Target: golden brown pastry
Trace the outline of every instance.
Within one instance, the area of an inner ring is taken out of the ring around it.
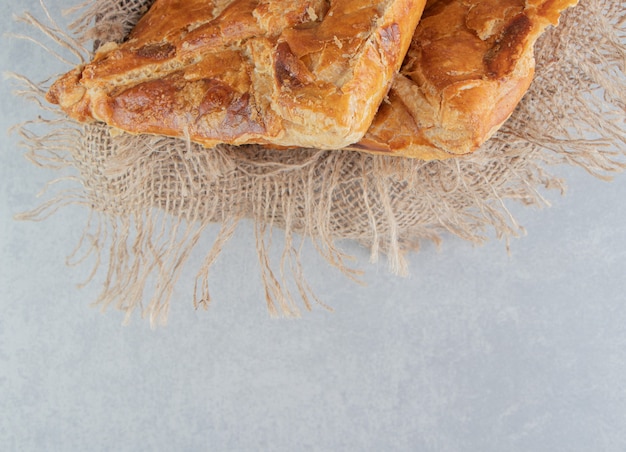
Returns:
[[[365,137],[350,148],[370,152],[419,158],[426,160],[447,158],[472,152],[488,139],[510,115],[530,85],[534,72],[533,44],[549,24],[557,24],[561,11],[576,4],[577,0],[429,0],[401,70],[395,79],[386,102],[382,105]]]
[[[98,120],[125,131],[184,137],[207,146],[223,143],[237,144],[256,143],[271,145],[336,149],[358,141],[363,137],[401,64],[424,6],[424,0],[157,0],[123,44],[109,43],[100,48],[91,63],[73,70],[56,81],[46,97],[78,121]]]

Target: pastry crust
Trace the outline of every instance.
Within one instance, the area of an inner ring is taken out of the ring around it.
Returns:
[[[577,0],[429,0],[400,72],[395,79],[387,99],[382,105],[365,137],[358,143],[348,148],[367,152],[418,158],[426,160],[447,158],[473,152],[491,136],[511,114],[531,83],[534,72],[533,46],[536,40],[549,24],[556,25],[563,10],[576,4]]]
[[[99,49],[91,63],[73,70],[54,83],[46,96],[49,101],[57,104],[72,117],[80,121],[98,120],[131,133],[147,133],[184,137],[204,145],[257,143],[265,145],[330,149],[341,148],[362,139],[402,63],[426,0],[157,0],[123,44],[108,43]]]

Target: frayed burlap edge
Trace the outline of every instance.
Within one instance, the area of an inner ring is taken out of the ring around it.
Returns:
[[[105,126],[75,124],[42,101],[48,82],[36,84],[21,76],[21,94],[38,102],[50,117],[35,122],[45,124],[50,132],[36,134],[29,123],[19,129],[31,161],[46,168],[73,168],[75,187],[56,194],[38,208],[19,217],[23,219],[42,219],[68,204],[80,204],[89,209],[90,219],[73,258],[78,264],[92,256],[95,265],[92,276],[103,267],[107,270],[103,290],[96,303],[104,308],[112,304],[125,311],[127,320],[137,308],[153,323],[165,322],[172,294],[188,258],[210,226],[218,223],[220,229],[196,275],[194,306],[209,306],[209,270],[243,218],[253,220],[261,273],[268,309],[274,315],[294,316],[320,302],[304,277],[302,244],[310,239],[323,258],[358,282],[358,266],[336,245],[340,239],[355,240],[369,249],[372,262],[385,254],[392,273],[407,274],[406,254],[419,248],[424,239],[439,242],[447,233],[479,243],[493,234],[499,238],[515,237],[524,231],[506,207],[511,199],[528,205],[547,204],[541,192],[551,188],[563,189],[563,182],[548,171],[555,164],[577,165],[603,179],[624,168],[626,85],[625,11],[611,0],[581,0],[581,4],[565,13],[558,28],[549,30],[536,45],[537,75],[529,92],[507,123],[482,149],[466,158],[429,162],[340,151],[299,150],[273,151],[250,146],[207,149],[183,140],[152,136],[111,135]],[[76,64],[89,59],[88,44],[122,39],[148,5],[142,0],[88,2],[71,12],[81,17],[71,26],[72,34],[60,29],[44,7],[45,22],[28,13],[22,19],[42,31],[53,44],[67,50]],[[276,227],[282,229],[281,244],[272,243]],[[273,262],[275,246],[283,250]],[[46,45],[51,54],[62,56]]]

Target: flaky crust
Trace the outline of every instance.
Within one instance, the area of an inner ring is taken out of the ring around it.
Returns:
[[[150,133],[181,137],[209,146],[221,143],[238,144],[253,143],[282,146],[337,149],[358,141],[363,137],[401,64],[426,0],[157,0],[123,44],[105,44],[91,63],[73,70],[53,84],[46,97],[78,121],[98,120],[131,133]]]
[[[396,76],[387,100],[382,105],[365,137],[349,148],[369,152],[418,158],[426,160],[447,158],[470,153],[475,150],[491,136],[510,115],[530,85],[534,71],[533,47],[537,38],[550,23],[556,25],[563,9],[576,4],[578,0],[429,0],[413,39],[400,73]]]

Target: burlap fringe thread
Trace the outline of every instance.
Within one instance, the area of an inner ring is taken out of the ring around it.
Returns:
[[[96,303],[104,308],[112,304],[125,311],[128,320],[137,307],[152,323],[165,322],[173,290],[189,256],[211,224],[222,225],[196,276],[195,306],[209,305],[209,271],[241,219],[253,220],[261,272],[269,311],[274,315],[298,316],[301,309],[294,290],[307,310],[319,301],[303,275],[302,243],[309,238],[327,261],[357,281],[359,273],[336,244],[341,239],[355,240],[370,249],[372,262],[385,253],[392,273],[407,273],[406,252],[416,250],[423,240],[439,241],[442,234],[452,234],[471,241],[484,241],[492,232],[499,238],[515,236],[524,231],[505,207],[508,199],[530,205],[547,204],[540,192],[545,188],[563,188],[562,182],[546,170],[556,164],[578,165],[602,179],[623,168],[626,145],[626,76],[625,12],[622,2],[609,0],[582,0],[577,7],[566,12],[558,28],[547,31],[536,47],[538,74],[529,92],[503,129],[473,156],[445,161],[425,162],[400,158],[371,156],[352,152],[303,149],[289,152],[264,150],[253,146],[236,148],[224,146],[209,150],[183,140],[151,136],[110,136],[105,126],[74,124],[42,101],[48,82],[36,84],[23,77],[21,94],[38,102],[50,117],[20,126],[28,157],[39,166],[55,169],[72,168],[75,188],[66,189],[21,219],[42,219],[67,204],[82,204],[92,212],[85,233],[72,257],[78,264],[91,256],[96,263],[92,277],[102,265],[108,267],[103,291]],[[66,61],[70,66],[90,59],[86,44],[122,39],[148,6],[144,0],[102,0],[84,4],[71,12],[81,16],[71,27],[71,35],[60,29],[42,3],[45,23],[28,14],[21,17],[77,61]],[[273,229],[283,229],[280,261],[271,262]],[[45,46],[51,54],[63,59],[62,53]],[[43,122],[49,131],[35,134]]]

